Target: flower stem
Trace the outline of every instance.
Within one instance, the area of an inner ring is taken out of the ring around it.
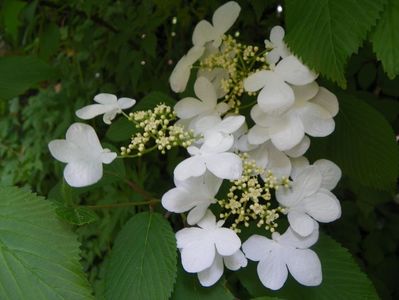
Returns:
[[[82,207],[92,209],[106,209],[115,208],[128,207],[146,205],[152,206],[161,202],[160,201],[159,199],[152,199],[148,201],[132,202],[128,202],[111,204],[97,205],[80,205],[80,207]]]

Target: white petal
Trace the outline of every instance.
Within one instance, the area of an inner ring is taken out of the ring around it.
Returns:
[[[277,290],[281,288],[284,284],[287,279],[288,271],[285,263],[282,256],[281,252],[276,249],[274,251],[264,254],[264,258],[258,263],[257,270],[258,275],[260,280],[264,286],[268,288],[273,290]]]
[[[214,128],[221,122],[221,117],[217,114],[207,114],[203,115],[199,115],[195,121],[194,120],[193,128],[196,134],[204,134],[205,132]]]
[[[204,104],[208,109],[212,109],[216,106],[217,98],[216,92],[214,87],[213,85],[207,78],[203,77],[198,77],[195,82],[194,87],[195,95],[200,99],[201,99]]]
[[[313,220],[314,224],[314,229],[311,234],[305,237],[302,236],[298,234],[290,227],[289,226],[285,233],[281,235],[278,239],[278,243],[282,245],[291,247],[296,248],[305,249],[310,247],[316,243],[319,237],[319,231],[318,229],[319,227],[317,222]]]
[[[103,164],[108,164],[112,163],[113,160],[116,159],[117,155],[115,152],[110,152],[109,149],[105,149],[103,150],[105,151],[101,154],[101,160]],[[108,150],[109,151],[106,151],[104,150]]]
[[[245,256],[241,250],[239,250],[232,255],[223,257],[225,266],[229,269],[235,271],[241,268],[243,268],[247,266],[247,260]]]
[[[300,117],[306,133],[314,137],[322,137],[326,136],[330,134],[334,131],[335,127],[335,123],[328,111],[316,104],[308,102],[300,111]]]
[[[235,154],[231,153],[220,153],[206,156],[205,159],[208,170],[218,177],[224,179],[234,180],[239,178],[242,174],[242,162],[239,156]]]
[[[98,153],[101,153],[103,150],[96,133],[94,129],[89,125],[81,123],[73,123],[68,129],[66,133],[66,140],[73,143],[84,151],[88,151],[90,153],[94,156]]]
[[[103,120],[105,124],[111,124],[111,122],[115,117],[119,111],[119,108],[116,108],[106,112],[103,116]]]
[[[263,259],[267,253],[269,253],[276,249],[276,242],[267,238],[263,236],[257,235],[252,235],[251,237],[242,244],[242,249],[244,253],[247,258],[253,261],[259,261]]]
[[[292,90],[294,91],[295,99],[295,101],[307,101],[311,99],[316,96],[316,95],[319,91],[319,87],[317,83],[317,82],[314,81],[310,83],[305,85],[299,86],[292,86]]]
[[[268,79],[272,73],[271,71],[262,70],[250,75],[249,77],[244,80],[244,89],[249,92],[253,92],[257,91],[265,86],[268,80]]]
[[[250,112],[250,115],[252,119],[253,119],[255,123],[264,127],[269,127],[273,122],[269,119],[273,119],[272,115],[268,114],[267,114],[262,110],[258,104],[255,104],[252,108]]]
[[[321,159],[316,161],[313,165],[317,167],[317,168],[320,172],[322,176],[322,180],[321,187],[328,190],[331,190],[335,188],[342,175],[341,169],[334,163],[331,161],[325,159]]]
[[[291,207],[298,203],[301,199],[298,196],[294,189],[291,186],[290,188],[282,187],[283,188],[279,188],[276,192],[276,198],[279,203],[285,207]]]
[[[207,241],[209,233],[204,230],[200,228],[196,227],[191,227],[189,228],[184,228],[176,232],[176,236],[177,248],[180,249],[187,247],[188,247],[194,243],[196,243],[201,239],[205,239]]]
[[[303,169],[298,175],[294,183],[294,188],[296,195],[297,193],[298,198],[302,199],[313,194],[318,191],[321,186],[322,180],[322,176],[320,172],[315,166],[310,166]]]
[[[242,152],[246,152],[253,151],[259,147],[256,145],[250,144],[248,141],[248,136],[249,135],[245,134],[240,137],[239,138],[236,145],[239,151],[240,150]]]
[[[212,241],[207,239],[207,238],[196,237],[198,239],[185,247],[181,251],[181,256],[183,268],[190,273],[197,273],[202,271],[210,267],[214,260],[216,252],[215,247]]]
[[[290,211],[288,214],[288,220],[290,225],[292,229],[300,235],[303,236],[307,236],[311,234],[313,232],[314,228],[314,220],[305,213],[303,212]]]
[[[192,40],[194,46],[203,46],[208,42],[213,40],[218,37],[217,36],[217,32],[216,32],[214,27],[207,21],[203,20],[198,23],[194,29],[193,33]]]
[[[309,249],[292,249],[287,253],[286,257],[286,261],[289,271],[294,278],[301,284],[307,286],[315,286],[319,285],[322,281],[322,275],[321,264],[319,259],[315,252]]]
[[[249,130],[248,135],[248,140],[250,144],[257,145],[261,144],[265,142],[270,139],[269,130],[268,128],[257,125],[255,125]]]
[[[266,84],[257,97],[257,101],[260,107],[264,112],[269,113],[281,113],[286,110],[294,104],[295,98],[292,88],[278,77],[276,76],[269,76]]]
[[[204,103],[195,98],[189,97],[187,97],[183,99],[179,101],[178,101],[174,107],[174,109],[176,112],[178,117],[182,119],[188,119],[198,115],[202,113],[208,109],[204,104]]]
[[[296,158],[292,158],[291,161],[292,170],[291,171],[291,177],[294,181],[297,180],[297,176],[302,172],[302,170],[309,166],[309,162],[307,158],[303,156]]]
[[[184,160],[178,164],[174,171],[174,176],[179,180],[184,180],[188,178],[193,176],[194,177],[200,176],[205,173],[206,169],[205,163],[204,162],[202,158],[197,156],[193,156]]]
[[[51,155],[56,159],[62,162],[67,163],[69,162],[78,160],[81,156],[80,149],[74,144],[68,141],[64,140],[52,140],[48,145]]]
[[[230,28],[234,23],[238,17],[241,9],[237,2],[233,1],[229,1],[215,10],[212,20],[213,26],[220,36],[221,35],[228,31]]]
[[[205,47],[201,47],[193,46],[188,52],[186,55],[187,62],[190,66],[196,62],[204,53],[205,49]]]
[[[296,85],[304,85],[309,83],[313,81],[317,78],[317,74],[311,71],[301,62],[295,56],[291,55],[279,61],[274,71],[281,76],[284,80],[291,84]]]
[[[219,130],[226,133],[233,133],[239,129],[244,123],[245,121],[245,117],[240,115],[236,116],[229,116],[224,118],[221,123],[217,126],[217,130]]]
[[[94,101],[101,104],[105,105],[109,105],[116,104],[117,102],[117,98],[115,95],[106,93],[100,93],[94,97]]]
[[[216,231],[214,236],[216,248],[218,253],[223,256],[227,256],[232,255],[240,249],[241,243],[240,239],[236,233],[232,230],[227,228],[218,228]]]
[[[271,29],[270,36],[270,41],[274,44],[278,44],[282,42],[285,34],[283,27],[279,26],[275,26]]]
[[[288,177],[290,174],[291,170],[291,166],[290,159],[282,152],[277,149],[270,143],[269,147],[268,148],[269,155],[268,157],[269,161],[267,167],[268,170],[272,171],[273,175],[279,178],[283,176]]]
[[[231,135],[218,132],[209,131],[205,133],[203,146],[201,147],[201,151],[205,153],[219,153],[227,151],[233,146],[234,142],[234,137]]]
[[[122,109],[127,109],[135,105],[136,101],[136,100],[129,98],[123,97],[119,99],[118,98],[117,104],[118,102],[118,106]]]
[[[216,253],[214,261],[210,267],[198,273],[198,278],[202,286],[207,287],[211,286],[217,282],[221,277],[223,274],[224,269],[222,257]]]
[[[267,62],[271,65],[275,65],[278,61],[280,57],[280,52],[278,48],[274,48],[274,49],[267,53],[266,58]]]
[[[340,218],[341,214],[341,207],[339,202],[335,195],[328,191],[323,189],[320,190],[320,191],[308,197],[303,200],[303,204],[306,212],[312,217],[318,221],[326,223],[334,221],[339,218]]]
[[[103,114],[109,111],[110,110],[110,106],[108,106],[100,104],[93,104],[84,107],[76,111],[75,113],[78,118],[85,120],[91,119],[95,117]]]
[[[169,211],[177,213],[180,213],[185,212],[193,208],[196,204],[195,198],[191,196],[189,192],[181,188],[173,188],[164,194],[162,198],[162,203],[163,207]]]
[[[310,139],[309,137],[305,135],[300,143],[291,149],[285,151],[286,154],[291,157],[296,158],[301,156],[304,155],[309,148],[310,146]]]
[[[268,143],[266,143],[261,145],[257,148],[256,149],[249,152],[248,151],[249,158],[255,160],[257,166],[261,168],[266,169],[267,166],[269,162],[269,147]]]
[[[70,186],[75,187],[82,187],[90,185],[95,183],[100,180],[103,174],[103,168],[101,162],[91,161],[85,161],[81,160],[81,161],[72,162],[68,163],[64,170],[64,177],[66,181]]]
[[[205,229],[212,231],[212,235],[216,229],[218,228],[216,222],[216,218],[214,214],[209,210],[207,210],[204,217],[201,220],[197,225],[202,228]],[[214,244],[213,237],[214,236],[212,236],[212,240]]]
[[[209,202],[203,204],[199,204],[192,209],[187,216],[187,223],[190,225],[194,225],[201,221],[201,220],[205,215],[208,208],[211,203]]]
[[[270,136],[273,143],[279,150],[284,151],[291,149],[301,142],[304,136],[304,129],[302,123],[298,117],[294,115],[287,115],[274,124],[274,126],[270,128]]]
[[[338,112],[339,110],[339,104],[336,96],[324,87],[320,87],[320,88],[317,94],[311,101],[314,103],[319,105],[330,113],[333,118]]]
[[[215,176],[211,173],[210,172],[206,172],[203,179],[204,180],[203,187],[203,188],[205,194],[207,191],[207,195],[210,197],[214,197],[218,192],[223,181],[223,180]]]

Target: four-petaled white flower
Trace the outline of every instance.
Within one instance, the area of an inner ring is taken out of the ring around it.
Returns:
[[[291,54],[283,40],[285,33],[284,29],[280,26],[275,26],[271,29],[270,36],[270,42],[269,40],[265,40],[265,47],[269,49],[273,49],[271,51],[267,53],[266,58],[268,63],[272,65],[276,64],[280,58],[284,58],[290,55]]]
[[[217,194],[222,183],[222,179],[219,178],[208,172],[206,172],[203,176],[197,177],[192,177],[182,181],[175,178],[175,182],[176,188],[174,188],[165,193],[162,198],[162,204],[164,208],[171,212],[180,213],[190,211],[187,217],[187,221],[189,225],[193,225],[199,222],[204,216],[208,208],[211,204],[216,203],[215,195]]]
[[[189,79],[192,66],[203,54],[205,50],[205,47],[193,46],[188,52],[188,53],[179,60],[171,74],[169,80],[171,88],[174,92],[179,93],[183,92],[186,88]]]
[[[241,9],[237,2],[233,1],[229,1],[215,10],[212,19],[212,24],[205,20],[200,21],[196,26],[193,33],[192,39],[193,45],[198,46],[203,46],[209,42],[213,42],[213,46],[217,48],[221,44],[224,33],[227,32],[237,19]]]
[[[209,209],[205,216],[198,224],[199,227],[184,228],[176,233],[177,246],[181,252],[181,259],[183,267],[188,273],[198,273],[198,278],[203,286],[210,286],[219,280],[223,273],[223,261],[228,269],[236,270],[247,265],[247,261],[240,250],[241,242],[238,236],[233,230],[221,227],[224,221],[217,222],[215,217]]]
[[[93,128],[88,125],[80,123],[73,123],[66,132],[66,140],[54,140],[50,142],[48,146],[52,156],[58,160],[67,164],[64,170],[64,178],[69,185],[75,187],[81,187],[93,184],[100,180],[103,174],[103,169],[102,164],[109,164],[116,158],[117,154],[107,149],[103,149]]]
[[[101,93],[94,97],[94,101],[99,103],[86,106],[76,111],[76,115],[81,119],[87,120],[103,114],[103,120],[105,124],[110,124],[117,114],[122,112],[123,109],[127,109],[133,106],[136,102],[136,100],[129,98],[122,98],[118,99],[115,95],[105,93]]]
[[[282,113],[288,109],[294,104],[295,98],[294,92],[290,84],[299,86],[309,84],[317,78],[317,74],[311,71],[294,56],[290,55],[281,60],[277,65],[274,70],[261,70],[251,75],[244,80],[244,87],[246,91],[253,92],[261,90],[258,95],[257,100],[259,106],[264,112],[278,114]]]
[[[339,201],[330,190],[335,187],[341,176],[341,172],[338,166],[327,160],[319,160],[312,166],[307,166],[295,174],[291,188],[282,188],[276,191],[276,196],[277,200],[281,205],[285,207],[288,214],[288,220],[292,229],[302,236],[306,236],[312,233],[315,224],[313,219],[324,223],[331,222],[337,219],[341,216],[341,209]]]
[[[321,263],[316,253],[308,248],[314,244],[318,239],[318,224],[314,221],[314,230],[308,237],[302,237],[297,234],[290,228],[282,235],[276,232],[272,234],[272,240],[259,235],[254,235],[244,242],[242,246],[243,251],[248,259],[259,262],[257,266],[257,271],[259,278],[264,286],[273,290],[277,290],[281,288],[285,282],[288,276],[288,271],[301,284],[307,286],[316,286],[320,284],[322,280]]]

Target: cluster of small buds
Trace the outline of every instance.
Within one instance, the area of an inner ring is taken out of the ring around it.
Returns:
[[[220,51],[205,57],[200,64],[200,68],[210,70],[218,68],[223,68],[228,73],[228,78],[221,80],[221,86],[226,94],[224,100],[230,107],[234,108],[237,114],[241,103],[240,99],[244,92],[244,79],[253,73],[263,69],[270,69],[265,59],[266,51],[261,52],[259,46],[246,45],[239,43],[236,39],[229,35],[225,35],[223,38],[223,43]],[[256,93],[249,92],[249,96],[254,96]]]
[[[129,114],[129,120],[134,123],[138,131],[131,138],[131,143],[126,147],[121,147],[121,156],[140,156],[153,150],[158,150],[163,154],[164,154],[173,147],[181,146],[186,148],[192,144],[195,140],[194,135],[192,131],[187,131],[180,125],[175,123],[177,119],[176,114],[171,107],[164,104],[159,104],[152,110],[134,112]]]
[[[281,178],[279,181],[270,171],[266,171],[258,167],[254,161],[249,159],[247,153],[240,156],[243,161],[243,175],[237,180],[233,181],[226,198],[217,202],[224,211],[220,214],[220,218],[226,220],[231,217],[232,221],[231,229],[238,233],[242,231],[238,226],[242,224],[248,228],[250,220],[257,220],[257,227],[264,227],[267,231],[274,232],[278,225],[275,221],[279,218],[280,214],[284,212],[284,208],[279,206],[275,208],[271,208],[271,190],[276,190],[281,186],[288,186],[288,178]]]

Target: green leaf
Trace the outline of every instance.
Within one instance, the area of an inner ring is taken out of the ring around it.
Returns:
[[[231,300],[236,299],[224,285],[222,280],[219,281],[214,285],[210,287],[202,287],[199,282],[196,274],[190,274],[184,271],[182,267],[180,267],[177,274],[176,283],[171,300],[184,300],[188,299],[193,300]]]
[[[349,252],[338,243],[328,236],[321,233],[319,240],[313,249],[318,255],[321,262],[323,273],[323,280],[320,286],[316,287],[306,287],[299,284],[290,277],[282,289],[274,292],[262,286],[258,278],[255,282],[251,281],[241,274],[240,278],[245,287],[254,296],[268,296],[294,300],[298,299],[315,300],[323,299],[324,300],[350,300],[379,299],[374,287],[371,282],[367,277],[360,269]],[[251,269],[256,272],[255,268]]]
[[[47,24],[40,36],[39,51],[39,56],[44,59],[48,58],[58,50],[60,39],[60,35],[59,28],[53,23],[49,23],[51,24]]]
[[[71,224],[80,226],[83,225],[92,223],[98,220],[98,216],[97,215],[94,211],[87,208],[81,207],[58,207],[56,210],[57,215],[63,219]]]
[[[90,288],[79,262],[79,245],[74,234],[59,221],[50,202],[29,192],[13,187],[0,187],[0,291],[1,299],[22,299],[93,299]]]
[[[0,58],[0,100],[8,100],[21,94],[39,82],[53,78],[56,74],[53,68],[37,58],[28,56],[9,56]]]
[[[350,55],[355,53],[366,37],[368,32],[376,22],[384,6],[385,0],[366,0],[362,1],[352,0],[286,0],[286,18],[287,30],[286,41],[292,52],[301,58],[305,64],[323,75],[327,78],[336,82],[342,87],[346,87],[345,72],[345,66]]]
[[[128,299],[139,299],[143,300],[152,299],[157,300],[168,299],[171,295],[176,275],[176,244],[174,234],[168,222],[159,213],[150,213],[146,212],[135,215],[124,227],[118,235],[112,252],[108,270],[105,277],[106,289],[106,299],[115,299],[119,300]]]
[[[337,96],[340,102],[340,111],[336,118],[336,127],[335,131],[328,139],[328,157],[330,158],[341,167],[344,174],[354,179],[360,183],[373,188],[390,190],[395,183],[398,176],[399,166],[399,153],[395,138],[395,135],[390,125],[380,113],[357,97],[346,93],[338,92]]]
[[[373,33],[371,36],[371,40],[373,44],[373,48],[379,60],[381,61],[385,71],[392,80],[399,72],[399,2],[396,0],[388,0],[388,4]]]
[[[112,122],[112,123],[106,133],[106,137],[110,140],[114,142],[123,142],[121,141],[127,142],[129,141],[131,137],[137,130],[134,124],[131,122],[125,117],[121,117],[116,120],[117,121]]]
[[[176,101],[168,95],[161,92],[155,91],[153,92],[152,92],[147,95],[136,104],[133,108],[134,111],[147,110],[152,109],[158,104],[163,103],[172,107],[176,104]]]
[[[14,0],[6,0],[2,5],[0,8],[1,14],[0,12],[2,18],[5,31],[12,37],[14,41],[16,41],[18,37],[18,29],[21,24],[20,19],[19,17],[22,10],[26,5],[26,3],[22,1]]]

